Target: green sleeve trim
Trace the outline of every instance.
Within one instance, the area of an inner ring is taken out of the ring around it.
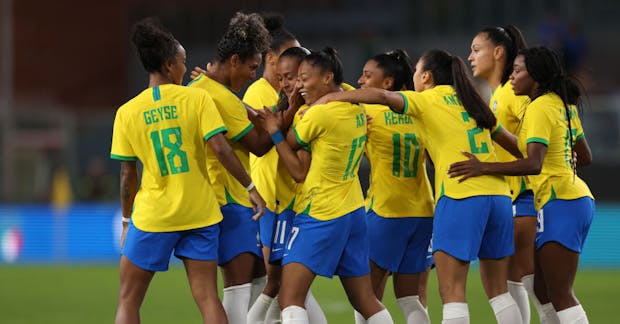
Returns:
[[[402,92],[398,92],[398,94],[402,97],[404,102],[404,106],[402,114],[407,114],[408,110],[408,100],[406,96]]]
[[[578,140],[585,137],[585,133],[581,133],[581,134],[577,136],[575,140]]]
[[[219,133],[225,133],[227,132],[227,128],[225,126],[221,126],[207,133],[204,137],[204,139],[208,141],[211,137]]]
[[[502,125],[498,123],[498,125],[496,129],[491,133],[491,136],[492,138],[496,135],[503,129]]]
[[[254,125],[250,123],[251,124],[238,134],[229,140],[236,142],[238,141],[249,132],[254,128]]]
[[[137,157],[133,156],[124,156],[112,154],[110,154],[110,158],[113,159],[123,161],[137,161],[138,159]]]
[[[548,141],[542,138],[534,137],[530,138],[529,137],[526,141],[527,144],[532,143],[540,143],[546,145],[544,146],[549,146],[549,145]]]
[[[190,86],[195,82],[201,79],[204,75],[205,74],[200,74],[197,78],[189,82],[186,86],[188,87]]]
[[[303,141],[300,137],[296,130],[296,127],[294,127],[293,130],[293,132],[295,136],[297,142],[301,145],[303,149],[307,151],[311,151],[309,144]]]

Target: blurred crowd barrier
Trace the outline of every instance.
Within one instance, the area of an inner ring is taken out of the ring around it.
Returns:
[[[0,205],[0,237],[1,247],[0,264],[32,264],[113,263],[118,262],[120,253],[121,218],[119,206],[115,204],[74,204],[61,208],[45,205],[22,204],[18,205]],[[597,207],[596,214],[580,260],[581,266],[600,268],[620,268],[620,208],[620,204],[609,204],[599,203]]]

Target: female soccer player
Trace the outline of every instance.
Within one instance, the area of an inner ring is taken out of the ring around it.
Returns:
[[[386,106],[378,105],[365,105],[365,113],[372,118],[368,125],[368,132],[366,144],[366,155],[370,164],[370,185],[366,198],[367,222],[370,245],[370,264],[372,285],[378,299],[382,300],[386,280],[389,272],[393,273],[394,290],[398,303],[408,323],[431,323],[426,309],[427,253],[432,233],[433,197],[426,171],[426,149],[419,125],[415,124],[410,116],[397,115]],[[413,64],[407,53],[401,49],[378,55],[368,60],[358,81],[361,88],[376,88],[394,91],[403,90],[413,90]],[[356,312],[356,322],[360,323],[364,322],[360,314]]]
[[[471,65],[474,77],[482,78],[487,81],[492,90],[490,106],[500,124],[508,131],[513,134],[517,134],[528,98],[527,96],[515,96],[509,81],[513,63],[518,51],[526,47],[525,41],[519,29],[511,25],[501,27],[492,27],[481,30],[473,39],[471,45],[471,52],[468,58]],[[530,309],[527,287],[533,298],[534,248],[534,239],[536,231],[536,213],[533,200],[533,193],[525,177],[505,177],[510,187],[513,202],[515,253],[509,259],[508,290],[517,303],[521,312],[523,323],[530,323]],[[496,146],[496,153],[499,161],[513,161],[517,159],[500,146]],[[537,310],[541,309],[539,303],[534,299]]]
[[[212,97],[227,129],[226,138],[248,173],[250,172],[249,161],[249,152],[261,157],[273,146],[269,135],[259,127],[255,128],[248,116],[253,110],[246,110],[245,104],[231,91],[238,91],[251,80],[255,78],[256,70],[260,65],[262,57],[261,53],[269,49],[270,37],[261,17],[257,14],[248,14],[236,13],[231,20],[227,30],[217,45],[217,56],[206,72],[192,81],[189,86],[206,90]],[[258,236],[258,224],[249,217],[252,211],[245,195],[247,189],[233,180],[222,164],[215,160],[214,155],[207,151],[209,177],[215,189],[224,218],[220,225],[220,246],[218,262],[221,267],[224,284],[224,294],[223,303],[230,323],[245,323],[250,304],[252,279],[264,276],[265,272]]]
[[[308,323],[308,317],[303,307],[307,292],[316,275],[331,277],[335,274],[339,276],[351,303],[370,323],[393,323],[389,313],[374,296],[369,275],[368,244],[364,219],[363,197],[357,173],[366,137],[366,118],[362,107],[340,102],[335,102],[324,105],[316,105],[307,110],[285,139],[272,111],[262,110],[261,115],[266,118],[266,128],[271,135],[280,157],[295,180],[303,183],[295,202],[296,209],[301,211],[295,217],[293,226],[283,259],[282,282],[279,299],[282,310],[282,323]],[[313,52],[304,59],[299,68],[300,92],[307,104],[312,104],[319,98],[328,93],[341,91],[342,75],[342,64],[333,49],[327,48],[321,52]],[[311,152],[312,160],[309,166],[300,159],[292,149],[302,148]]]
[[[264,69],[262,77],[251,84],[246,91],[242,101],[257,109],[270,108],[276,105],[278,100],[279,86],[276,74],[276,66],[279,55],[289,47],[300,46],[294,35],[284,28],[282,15],[263,15],[265,26],[269,31],[271,38],[271,43],[264,57]],[[250,153],[250,162],[251,176],[259,191],[267,203],[267,209],[259,222],[259,232],[265,266],[267,270],[267,277],[261,277],[253,280],[252,293],[250,305],[254,304],[256,299],[263,289],[273,289],[272,287],[266,288],[265,284],[272,270],[268,262],[269,258],[273,231],[275,222],[275,213],[276,205],[275,189],[277,161],[277,153],[274,148],[260,158]],[[273,286],[275,280],[268,280],[267,285]]]
[[[460,181],[483,174],[518,175],[530,175],[538,216],[536,239],[534,287],[537,298],[544,304],[546,316],[551,302],[561,323],[588,323],[586,313],[573,294],[572,287],[577,270],[579,257],[594,214],[594,201],[588,186],[575,173],[574,151],[579,165],[590,164],[592,157],[575,107],[579,102],[581,92],[577,84],[566,75],[562,61],[556,52],[544,47],[535,47],[520,51],[514,62],[514,70],[511,76],[511,82],[516,95],[526,95],[532,100],[526,109],[519,135],[518,145],[525,158],[511,162],[495,163],[483,163],[474,156],[468,155],[470,160],[453,164],[449,170],[451,178],[461,176]]]
[[[491,140],[491,129],[497,137],[509,137],[508,133],[496,125],[496,118],[474,88],[461,59],[441,50],[431,50],[422,55],[416,65],[414,76],[415,91],[394,92],[380,89],[365,89],[329,94],[318,102],[340,101],[359,102],[388,105],[394,111],[413,117],[413,122],[421,124],[427,143],[427,150],[435,166],[435,193],[437,202],[434,215],[432,246],[438,276],[440,293],[443,303],[443,323],[469,323],[469,314],[465,298],[465,284],[470,261],[479,258],[483,285],[499,323],[521,323],[519,309],[507,290],[507,257],[514,252],[513,227],[509,190],[502,176],[487,176],[476,178],[476,183],[459,183],[447,175],[448,166],[459,159],[461,151],[474,154],[484,161],[496,161]]]
[[[116,323],[139,323],[139,309],[155,271],[166,271],[171,253],[183,260],[194,299],[200,309],[204,322],[226,323],[226,316],[218,296],[216,276],[219,227],[222,217],[206,168],[205,140],[216,157],[243,187],[251,187],[251,180],[222,134],[227,131],[211,98],[205,92],[180,86],[184,74],[186,57],[185,50],[171,34],[161,29],[150,19],[135,24],[132,38],[143,66],[149,74],[149,88],[119,108],[116,114],[112,141],[111,158],[121,161],[121,203],[123,215],[122,252],[120,267],[120,289]],[[254,217],[260,217],[265,204],[256,189],[249,190],[249,201],[260,210]],[[141,186],[138,191],[137,164],[138,159],[143,165]]]
[[[266,324],[279,323],[281,316],[280,306],[276,297],[279,291],[281,276],[281,262],[284,251],[286,239],[292,225],[295,213],[293,208],[296,190],[298,186],[282,162],[276,158],[277,168],[274,178],[276,190],[275,194],[276,206],[276,213],[270,238],[271,251],[264,256],[269,256],[268,277],[267,285],[248,313],[248,323],[264,322]],[[277,108],[282,116],[284,125],[290,125],[292,120],[295,116],[303,101],[296,88],[298,67],[304,57],[310,53],[307,49],[300,47],[290,47],[281,53],[277,61],[276,76],[281,90]],[[310,289],[306,298],[305,305],[310,323],[328,323],[320,306],[312,294]],[[310,164],[310,154],[303,150],[298,150],[296,154]],[[283,126],[287,131],[289,126]]]

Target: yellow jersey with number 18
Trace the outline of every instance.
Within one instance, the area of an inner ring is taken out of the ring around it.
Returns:
[[[252,179],[255,184],[257,189],[265,201],[268,209],[272,211],[276,210],[276,178],[278,159],[278,155],[275,146],[260,158],[250,153],[250,166]],[[250,85],[244,94],[243,101],[253,108],[258,109],[271,108],[277,104],[278,98],[278,93],[265,78],[260,78]]]
[[[386,106],[364,104],[366,115],[373,118],[368,125],[366,148],[366,156],[370,164],[370,186],[367,193],[366,202],[367,211],[372,209],[381,217],[433,217],[433,199],[431,187],[426,171],[426,162],[425,143],[421,128],[411,116],[399,114],[392,111]]]
[[[295,135],[299,144],[312,153],[312,161],[306,178],[296,198],[295,209],[300,213],[309,215],[320,220],[328,220],[337,218],[364,206],[364,200],[359,179],[357,175],[366,139],[366,118],[362,107],[352,103],[334,101],[326,104],[310,107],[294,127]]]
[[[549,201],[555,199],[563,199],[570,200],[585,197],[594,198],[586,183],[574,174],[571,164],[571,156],[570,139],[568,131],[568,124],[564,104],[558,95],[554,93],[549,93],[536,98],[528,107],[523,122],[523,126],[519,135],[519,147],[525,156],[528,143],[541,143],[548,147],[544,159],[540,175],[529,176],[535,196],[535,206],[538,211]],[[570,106],[571,130],[573,134],[573,141],[585,137],[583,129],[575,106]]]
[[[188,87],[196,88],[206,90],[212,97],[216,107],[222,118],[228,130],[226,137],[230,145],[248,174],[250,174],[249,157],[249,151],[238,142],[244,136],[254,127],[247,115],[247,112],[244,104],[237,96],[226,87],[218,82],[202,74],[190,83]],[[209,177],[214,188],[219,202],[221,206],[232,203],[248,207],[252,207],[248,194],[244,186],[239,183],[223,166],[212,151],[208,149],[207,154],[207,167],[209,171]]]
[[[132,220],[135,226],[141,230],[151,232],[162,232],[186,230],[213,225],[221,221],[222,217],[213,189],[210,183],[206,163],[205,141],[219,133],[226,132],[226,128],[211,98],[206,92],[171,84],[167,84],[146,89],[118,109],[114,123],[111,152],[111,158],[122,161],[140,161],[143,166],[141,184],[134,201]]]
[[[526,96],[516,96],[509,81],[494,90],[490,100],[490,106],[497,119],[499,124],[508,131],[513,134],[518,135],[521,124],[529,98]],[[523,176],[506,176],[505,178],[510,188],[512,199],[514,200],[523,192],[531,188],[527,177]],[[498,161],[503,162],[508,162],[516,160],[514,156],[499,145],[495,145]]]
[[[510,196],[508,187],[503,176],[487,175],[470,178],[460,183],[457,178],[449,178],[447,171],[452,163],[467,159],[461,152],[468,152],[474,154],[481,162],[498,162],[491,139],[491,132],[487,129],[478,128],[474,119],[470,117],[461,103],[453,87],[449,85],[439,85],[422,92],[408,91],[398,92],[404,97],[404,113],[413,117],[414,121],[421,124],[427,143],[427,149],[435,167],[435,190],[436,202],[444,195],[454,199],[460,199],[474,196],[487,195],[503,195]],[[499,124],[494,131],[499,130]]]

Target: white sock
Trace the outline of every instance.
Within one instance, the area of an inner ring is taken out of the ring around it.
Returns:
[[[516,303],[518,307],[521,314],[523,324],[529,324],[531,315],[530,310],[530,306],[528,298],[528,293],[525,288],[523,282],[516,282],[507,280],[508,291]]]
[[[575,306],[565,309],[561,311],[557,312],[557,315],[561,324],[588,324],[589,322],[585,311],[580,304]]]
[[[287,307],[282,310],[282,324],[309,324],[308,314],[304,308],[297,306],[292,305]]]
[[[557,314],[551,302],[544,304],[541,306],[544,316],[544,321],[543,323],[541,319],[541,323],[548,324],[560,324],[560,322]]]
[[[260,294],[257,299],[254,303],[250,308],[247,314],[247,323],[265,324],[264,323],[267,311],[271,304],[274,298],[268,296],[264,294]]]
[[[309,289],[305,301],[305,308],[307,312],[310,323],[315,324],[326,324],[328,323],[325,315],[317,301]]]
[[[542,308],[542,305],[536,296],[534,290],[534,273],[521,277],[521,281],[531,300],[537,312],[541,324],[546,324],[547,322],[544,312]],[[531,319],[531,314],[530,317]]]
[[[442,324],[469,324],[469,313],[467,303],[459,302],[454,302],[450,303],[443,304],[443,317]]]
[[[355,324],[365,324],[367,323],[366,320],[358,311],[354,310],[354,312]]]
[[[278,301],[277,296],[273,300],[266,313],[265,320],[264,324],[277,324],[281,323],[281,313],[280,306]]]
[[[411,296],[401,297],[396,300],[403,313],[405,319],[407,324],[417,323],[424,324],[430,324],[430,319],[427,310],[421,305],[418,295],[413,295]]]
[[[494,312],[498,324],[522,324],[523,322],[520,311],[515,301],[508,292],[497,296],[490,299],[489,302]]]
[[[251,291],[251,283],[247,283],[245,284],[223,288],[223,299],[222,303],[228,319],[228,324],[245,324],[246,322]]]
[[[255,302],[259,295],[261,295],[265,287],[267,281],[267,277],[263,275],[263,277],[256,278],[252,280],[251,285],[252,283],[251,293],[249,302],[249,306],[252,306]]]
[[[386,308],[384,308],[384,309],[374,314],[366,320],[366,323],[371,324],[392,324],[394,323],[392,318],[390,314]]]

